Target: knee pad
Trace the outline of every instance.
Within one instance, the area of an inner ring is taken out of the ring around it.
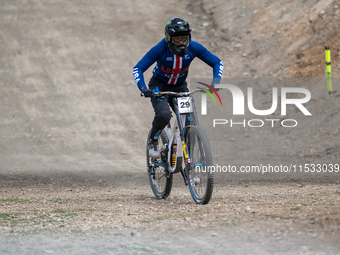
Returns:
[[[170,121],[171,117],[171,112],[166,112],[162,114],[159,114],[156,116],[157,122],[161,122],[164,126]]]

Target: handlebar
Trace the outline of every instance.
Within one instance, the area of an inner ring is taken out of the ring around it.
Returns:
[[[170,97],[171,96],[176,97],[180,97],[192,95],[192,94],[200,92],[204,92],[204,91],[200,89],[196,89],[188,92],[175,92],[169,91],[159,92],[155,92],[153,96],[155,98],[166,97],[166,96]],[[141,97],[145,96],[143,95],[145,94],[141,93]]]

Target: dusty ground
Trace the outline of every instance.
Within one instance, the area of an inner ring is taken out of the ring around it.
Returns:
[[[143,253],[168,254],[189,252],[200,254],[212,253],[223,254],[227,251],[232,254],[336,254],[339,248],[337,241],[339,234],[339,205],[340,195],[338,184],[309,182],[303,183],[283,182],[279,183],[257,182],[228,182],[216,185],[213,201],[207,206],[198,206],[194,204],[186,187],[176,178],[176,184],[169,199],[160,201],[153,198],[145,177],[139,173],[134,176],[121,176],[112,173],[104,176],[90,175],[86,177],[71,173],[65,173],[46,176],[19,175],[3,177],[1,193],[1,214],[2,220],[1,233],[2,253],[19,254],[26,252],[32,254],[46,253],[67,254],[112,254],[138,254]]]
[[[98,1],[61,1],[47,2],[37,1],[1,1],[0,6],[0,114],[0,254],[184,254],[339,254],[340,220],[340,203],[339,173],[219,173],[214,176],[216,183],[212,200],[207,206],[196,206],[179,175],[175,177],[173,191],[168,199],[160,201],[155,199],[148,184],[144,156],[145,140],[152,118],[152,110],[148,100],[141,99],[131,76],[132,68],[148,49],[162,38],[165,21],[174,16],[186,17],[193,28],[193,39],[199,41],[222,59],[225,65],[224,78],[276,78],[280,77],[315,78],[311,80],[285,80],[290,87],[296,84],[311,91],[312,99],[306,106],[314,115],[305,118],[297,108],[289,107],[287,118],[297,119],[300,125],[293,129],[263,127],[259,129],[221,126],[212,129],[212,118],[233,119],[228,91],[220,91],[226,109],[208,105],[209,116],[200,116],[200,124],[205,129],[211,144],[215,164],[242,166],[270,165],[339,164],[340,149],[339,126],[339,79],[333,79],[334,93],[329,97],[325,86],[324,45],[331,45],[333,77],[339,77],[339,35],[340,3],[331,0],[317,1],[186,1]],[[269,108],[271,86],[262,81],[256,88],[257,107]],[[210,78],[212,70],[197,60],[190,69],[190,78]],[[255,80],[238,80],[243,91]],[[268,117],[284,120],[279,111]],[[247,112],[243,119],[259,119]],[[146,80],[152,75],[150,69],[146,74]]]

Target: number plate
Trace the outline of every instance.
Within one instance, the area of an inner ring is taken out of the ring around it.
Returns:
[[[178,100],[178,103],[179,113],[183,114],[186,113],[191,113],[192,111],[192,106],[191,97],[180,97],[176,100]]]

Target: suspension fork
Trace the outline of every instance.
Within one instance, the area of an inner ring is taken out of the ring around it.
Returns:
[[[189,155],[187,146],[185,141],[185,137],[184,126],[182,122],[181,115],[179,114],[178,107],[177,98],[174,97],[173,100],[175,111],[179,129],[182,146],[186,169],[187,169],[189,173],[191,170],[191,161]]]

